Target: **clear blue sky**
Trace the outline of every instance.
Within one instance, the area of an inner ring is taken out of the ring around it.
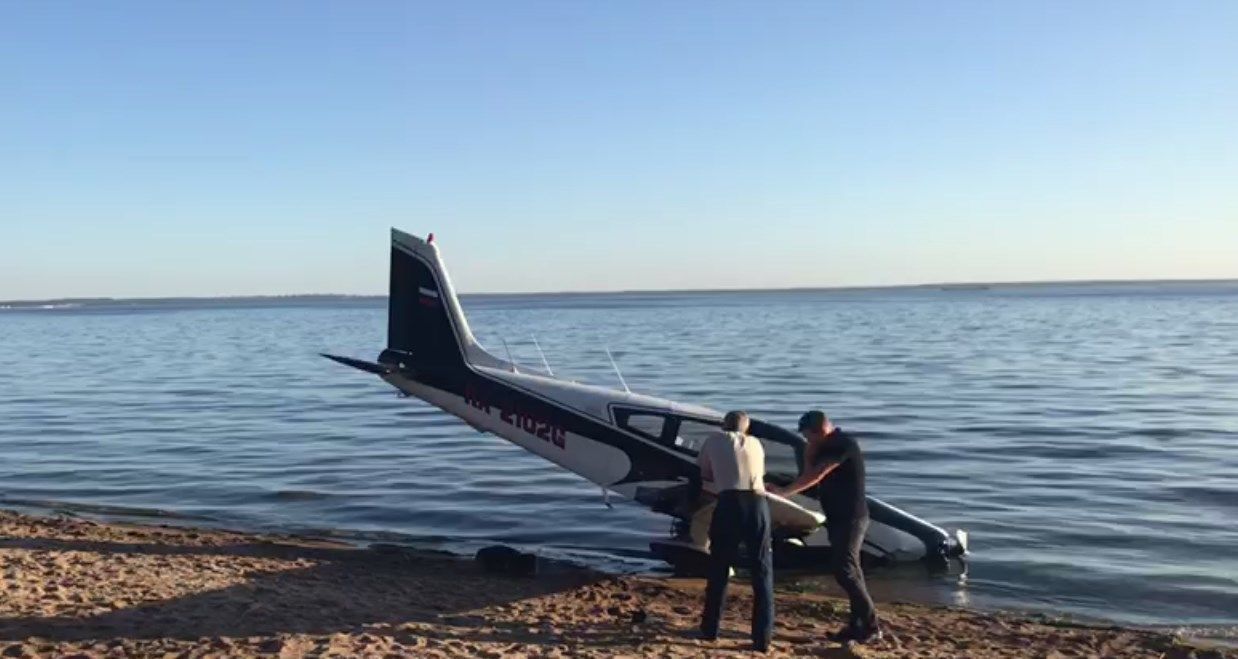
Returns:
[[[382,292],[386,286],[388,226],[437,235],[459,289],[466,291],[581,290],[869,285],[955,281],[1238,277],[1238,2],[494,2],[101,2],[0,0],[0,298]]]

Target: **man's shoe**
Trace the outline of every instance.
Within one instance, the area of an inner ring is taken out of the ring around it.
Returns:
[[[882,640],[884,636],[883,633],[879,627],[870,627],[870,628],[854,631],[848,642],[861,645],[873,644]]]
[[[717,632],[711,633],[699,628],[693,635],[693,637],[699,640],[710,641],[715,641],[719,638]]]
[[[855,637],[857,630],[853,627],[848,625],[835,632],[829,633],[827,635],[827,639],[834,642],[845,643],[850,641]]]

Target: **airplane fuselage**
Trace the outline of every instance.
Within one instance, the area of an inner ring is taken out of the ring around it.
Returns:
[[[388,314],[388,344],[376,363],[326,354],[334,361],[377,375],[406,395],[415,397],[456,416],[475,429],[497,435],[612,492],[634,499],[658,512],[699,520],[703,504],[697,489],[710,492],[713,484],[701,482],[695,456],[706,437],[719,431],[723,414],[711,409],[655,397],[578,383],[518,367],[487,352],[474,338],[432,238],[424,240],[393,229]],[[942,551],[947,544],[944,531],[870,497],[870,505],[876,512],[865,545],[883,556],[920,555]],[[789,499],[770,494],[768,498],[775,535],[783,538],[808,536],[826,520],[807,498]],[[783,445],[801,463],[804,440],[795,434],[755,418],[749,432],[770,446]],[[794,475],[767,474],[767,478],[793,479]]]
[[[690,479],[697,474],[696,464],[685,456],[657,446],[647,439],[623,431],[605,419],[596,418],[528,389],[515,386],[492,374],[473,372],[454,377],[429,378],[433,384],[397,372],[384,376],[385,380],[407,395],[414,396],[458,417],[476,429],[496,435],[575,473],[600,486],[624,496],[632,497],[638,484],[669,484]],[[527,382],[539,376],[520,374]]]

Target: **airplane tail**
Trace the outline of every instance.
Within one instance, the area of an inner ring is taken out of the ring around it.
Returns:
[[[425,240],[392,228],[387,347],[379,361],[387,364],[398,364],[418,370],[445,371],[464,368],[469,364],[494,365],[500,361],[484,351],[473,336],[431,234]]]

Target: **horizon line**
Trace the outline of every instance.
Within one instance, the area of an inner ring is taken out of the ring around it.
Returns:
[[[941,282],[910,284],[833,286],[798,286],[763,288],[638,289],[631,289],[564,291],[491,291],[458,293],[461,297],[478,296],[580,295],[678,294],[689,293],[701,294],[716,293],[840,291],[864,291],[933,288],[955,289],[1068,285],[1197,284],[1222,283],[1238,283],[1238,277],[1233,278],[1083,279],[972,282]],[[102,301],[124,302],[135,301],[272,299],[279,298],[388,298],[388,292],[378,293],[291,293],[214,295],[114,296],[86,296],[0,300],[0,305]]]

